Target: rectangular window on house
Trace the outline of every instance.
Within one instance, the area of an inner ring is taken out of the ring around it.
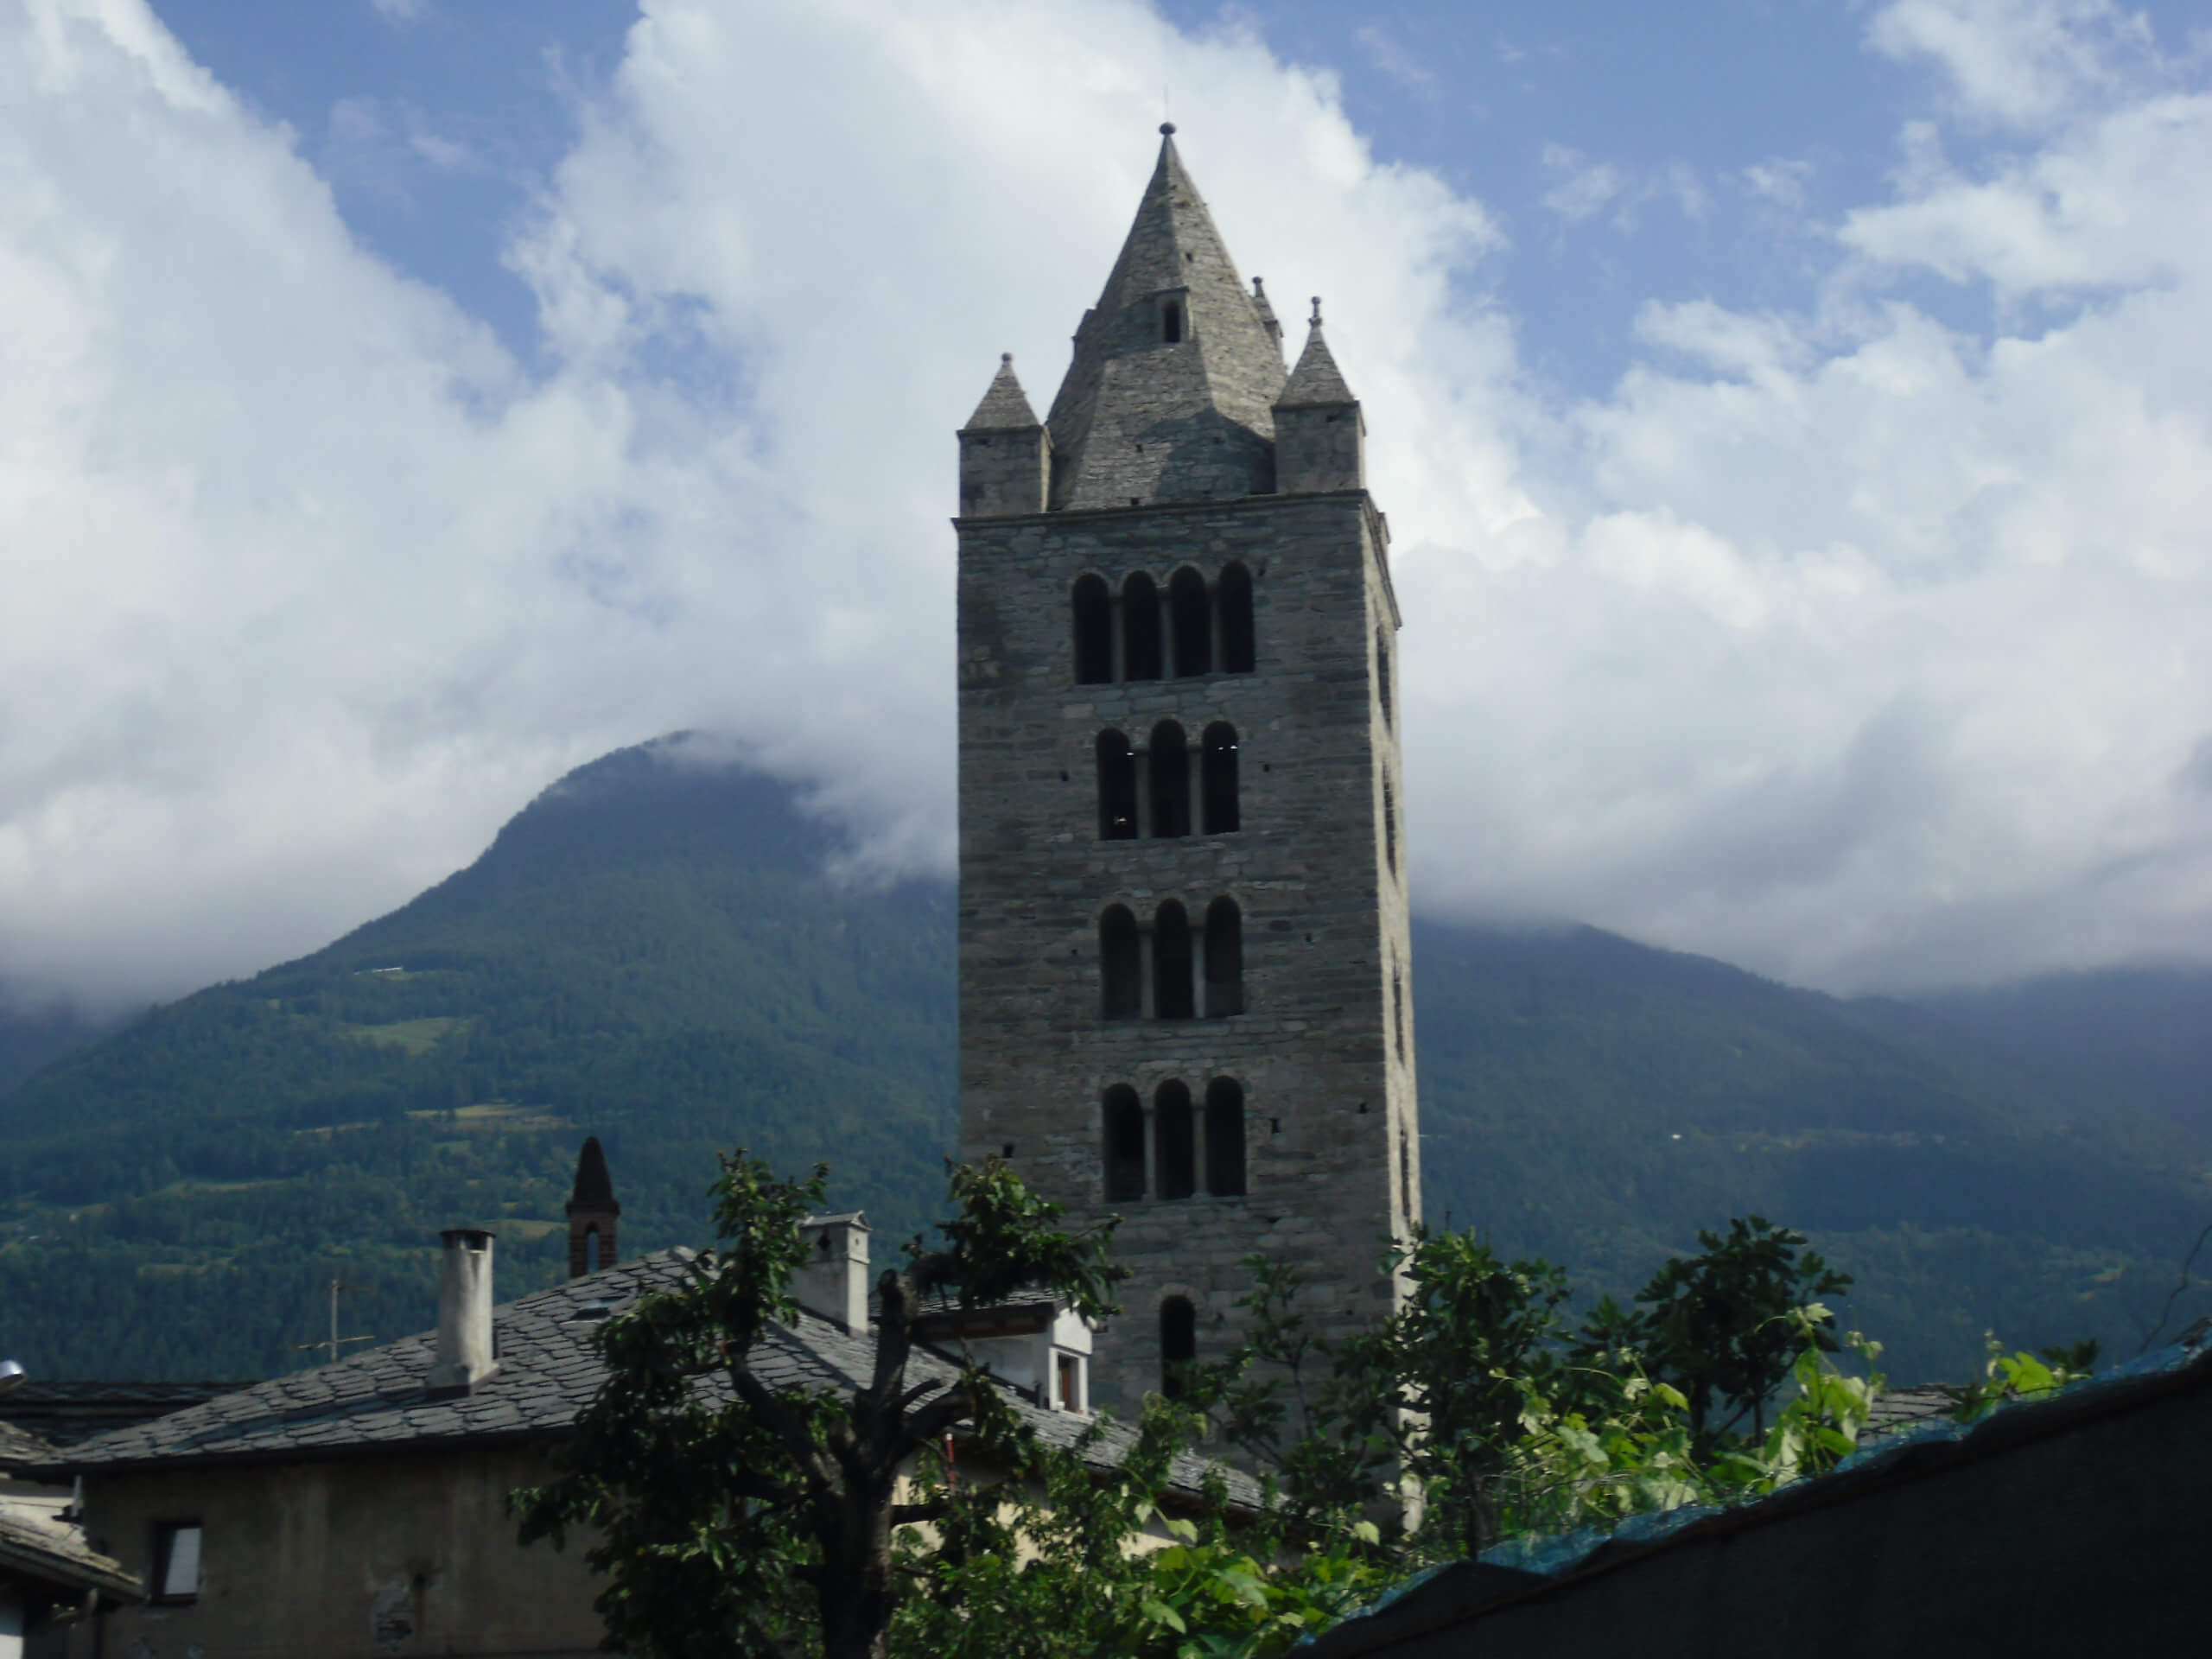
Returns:
[[[158,1603],[174,1604],[196,1601],[200,1592],[202,1529],[198,1521],[159,1523],[156,1526],[151,1582],[152,1599]]]

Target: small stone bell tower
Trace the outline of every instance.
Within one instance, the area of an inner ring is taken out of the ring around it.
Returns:
[[[590,1136],[583,1142],[570,1198],[565,1208],[569,1224],[569,1273],[573,1279],[612,1265],[618,1260],[617,1229],[620,1208],[613,1195],[608,1167],[597,1136]]]
[[[1296,1263],[1308,1276],[1304,1307],[1322,1335],[1342,1335],[1389,1310],[1400,1290],[1378,1263],[1419,1217],[1420,1178],[1394,662],[1399,617],[1389,574],[1387,521],[1365,491],[1362,414],[1322,335],[1318,301],[1297,368],[1286,375],[1279,326],[1257,282],[1246,289],[1166,127],[1157,166],[1103,292],[1077,329],[1072,361],[1046,421],[1039,422],[1007,359],[960,437],[958,626],[961,888],[959,925],[963,1156],[1002,1155],[1077,1224],[1119,1212],[1116,1257],[1136,1274],[1098,1348],[1094,1396],[1126,1405],[1235,1341],[1251,1253]]]

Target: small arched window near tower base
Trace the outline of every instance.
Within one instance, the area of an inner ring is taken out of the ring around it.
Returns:
[[[1233,899],[1217,898],[1209,906],[1205,915],[1204,951],[1206,1017],[1217,1019],[1243,1013],[1241,909]]]
[[[1105,1198],[1109,1203],[1141,1199],[1145,1193],[1145,1129],[1141,1105],[1135,1090],[1124,1084],[1108,1089],[1103,1100],[1103,1126]]]
[[[1073,590],[1075,679],[1079,683],[1106,683],[1114,679],[1112,613],[1109,592],[1103,577],[1088,574],[1078,580]]]
[[[607,1263],[603,1260],[601,1238],[597,1226],[588,1226],[584,1231],[584,1271],[588,1274],[596,1273]]]
[[[1194,1016],[1192,941],[1187,913],[1180,902],[1170,899],[1160,906],[1156,914],[1154,932],[1154,989],[1155,1017],[1165,1020],[1188,1020]]]
[[[1207,1192],[1216,1197],[1243,1196],[1247,1190],[1245,1148],[1245,1104],[1243,1089],[1235,1079],[1217,1077],[1207,1088],[1205,1114]]]
[[[1096,746],[1100,839],[1111,840],[1137,837],[1137,777],[1135,753],[1125,734],[1110,728],[1097,734]]]
[[[1177,570],[1169,582],[1169,601],[1174,675],[1179,678],[1211,673],[1212,652],[1211,602],[1205,580],[1197,570],[1185,567]]]
[[[1233,562],[1224,567],[1217,588],[1216,601],[1220,614],[1222,671],[1230,673],[1255,672],[1256,656],[1252,579],[1243,563]]]
[[[1100,950],[1102,977],[1102,1016],[1109,1020],[1138,1019],[1142,1014],[1142,978],[1139,938],[1135,918],[1128,908],[1116,904],[1104,911],[1100,921]]]
[[[1153,1128],[1156,1157],[1156,1181],[1158,1195],[1162,1199],[1188,1198],[1194,1194],[1196,1179],[1196,1154],[1194,1115],[1189,1086],[1177,1079],[1162,1084],[1155,1094]]]
[[[1236,832],[1240,827],[1237,766],[1237,734],[1233,726],[1218,721],[1206,727],[1202,739],[1200,791],[1204,833],[1211,836]]]
[[[1156,681],[1163,677],[1161,614],[1157,586],[1147,574],[1136,572],[1125,578],[1122,589],[1124,678],[1129,681]]]
[[[1171,1296],[1162,1302],[1160,1313],[1162,1395],[1170,1399],[1180,1398],[1188,1389],[1189,1370],[1196,1359],[1196,1313],[1193,1304],[1185,1296]]]
[[[1173,721],[1162,721],[1153,728],[1149,740],[1148,767],[1151,789],[1151,830],[1154,836],[1170,838],[1189,836],[1191,830],[1191,783],[1188,744],[1183,728]]]

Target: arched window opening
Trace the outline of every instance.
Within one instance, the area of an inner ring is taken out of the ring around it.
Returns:
[[[1154,1095],[1154,1139],[1156,1153],[1156,1189],[1161,1199],[1184,1199],[1194,1195],[1196,1180],[1196,1153],[1194,1113],[1190,1090],[1183,1082],[1173,1080],[1162,1084]]]
[[[1196,1309],[1187,1298],[1173,1295],[1161,1304],[1160,1317],[1161,1364],[1161,1394],[1170,1399],[1180,1398],[1187,1390],[1189,1370],[1196,1359]]]
[[[1192,945],[1188,917],[1181,903],[1171,899],[1161,906],[1156,914],[1154,932],[1154,1012],[1162,1020],[1186,1020],[1193,1017]]]
[[[1219,1077],[1208,1085],[1205,1106],[1206,1165],[1208,1193],[1217,1197],[1243,1196],[1247,1191],[1245,1149],[1245,1105],[1243,1087],[1234,1079]]]
[[[1103,577],[1086,574],[1077,582],[1073,592],[1075,677],[1077,683],[1104,683],[1114,680],[1110,594]]]
[[[1136,761],[1128,740],[1117,729],[1101,732],[1096,741],[1100,839],[1111,840],[1135,838],[1138,833]]]
[[[585,1256],[584,1271],[588,1274],[597,1273],[605,1263],[602,1255],[602,1243],[600,1232],[596,1226],[588,1226],[584,1234]]]
[[[1211,672],[1211,604],[1205,581],[1197,570],[1185,567],[1173,575],[1168,590],[1174,673],[1179,678],[1198,676]]]
[[[1191,782],[1187,741],[1182,728],[1173,721],[1164,721],[1156,725],[1150,734],[1148,763],[1151,793],[1152,834],[1157,837],[1179,837],[1191,834]]]
[[[1256,654],[1252,583],[1249,570],[1240,563],[1232,562],[1224,568],[1217,584],[1217,601],[1221,617],[1222,671],[1231,673],[1255,672]]]
[[[1147,574],[1140,572],[1130,575],[1124,582],[1122,590],[1124,658],[1124,678],[1130,681],[1160,680],[1163,671],[1160,606],[1156,585]]]
[[[1163,305],[1161,313],[1163,341],[1169,344],[1178,343],[1182,340],[1183,329],[1182,308],[1179,302],[1170,300]]]
[[[1235,728],[1225,722],[1215,722],[1205,728],[1201,743],[1200,791],[1204,832],[1208,835],[1235,833],[1240,829],[1237,763],[1237,739]]]
[[[1205,1015],[1211,1019],[1243,1014],[1243,998],[1240,907],[1233,899],[1224,897],[1212,901],[1206,912],[1205,935]]]
[[[1386,780],[1382,785],[1384,828],[1387,864],[1390,873],[1395,876],[1397,871],[1396,831],[1394,796],[1390,784]]]
[[[1101,918],[1102,1014],[1107,1020],[1134,1020],[1142,1014],[1141,962],[1138,933],[1134,916],[1124,906],[1110,906]]]
[[[1391,669],[1389,639],[1384,631],[1378,627],[1376,636],[1376,683],[1381,710],[1387,727],[1393,725]]]
[[[1104,1093],[1103,1118],[1105,1198],[1109,1203],[1142,1199],[1146,1188],[1145,1130],[1141,1101],[1135,1090],[1126,1085],[1115,1085]]]

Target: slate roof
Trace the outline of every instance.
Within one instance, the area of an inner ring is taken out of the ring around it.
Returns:
[[[1357,402],[1328,347],[1318,312],[1310,324],[1307,341],[1296,366],[1276,402],[1277,408],[1344,405]]]
[[[1014,372],[1011,353],[1002,353],[1001,365],[983,397],[963,431],[1033,429],[1040,424]]]
[[[0,1579],[28,1580],[48,1589],[54,1600],[74,1600],[76,1592],[96,1588],[111,1601],[143,1601],[144,1587],[114,1560],[91,1548],[81,1535],[73,1529],[48,1526],[18,1511],[0,1508]]]
[[[158,1382],[48,1380],[33,1378],[0,1396],[0,1422],[36,1437],[50,1447],[67,1447],[97,1435],[172,1413],[250,1385],[238,1381]]]
[[[0,1473],[29,1464],[50,1460],[54,1449],[36,1435],[3,1421],[0,1421]]]
[[[1154,172],[1100,297],[1077,329],[1071,365],[1047,418],[1054,448],[1051,506],[1079,509],[1237,497],[1274,489],[1272,407],[1285,382],[1281,348],[1252,295],[1247,291],[1166,126]],[[1161,309],[1170,301],[1179,307],[1179,340],[1166,340]]]
[[[497,1370],[467,1395],[431,1399],[424,1385],[434,1358],[434,1332],[348,1356],[336,1363],[248,1387],[179,1412],[86,1441],[24,1471],[54,1480],[104,1471],[371,1453],[405,1447],[557,1438],[565,1434],[602,1385],[607,1368],[589,1339],[602,1320],[645,1294],[681,1285],[691,1251],[678,1249],[638,1258],[493,1308]],[[867,1382],[873,1368],[874,1342],[809,1313],[794,1326],[772,1328],[756,1353],[755,1370],[769,1384],[849,1393]],[[1071,1447],[1091,1420],[1039,1407],[1016,1393],[1015,1408],[1049,1444]],[[1188,1499],[1198,1495],[1208,1465],[1186,1455],[1173,1472],[1170,1491]],[[910,1363],[910,1383],[957,1374],[951,1360],[918,1349]],[[1093,1464],[1109,1467],[1126,1453],[1133,1432],[1115,1427],[1092,1456]],[[1259,1490],[1249,1478],[1229,1471],[1231,1500],[1248,1508],[1258,1504]]]

